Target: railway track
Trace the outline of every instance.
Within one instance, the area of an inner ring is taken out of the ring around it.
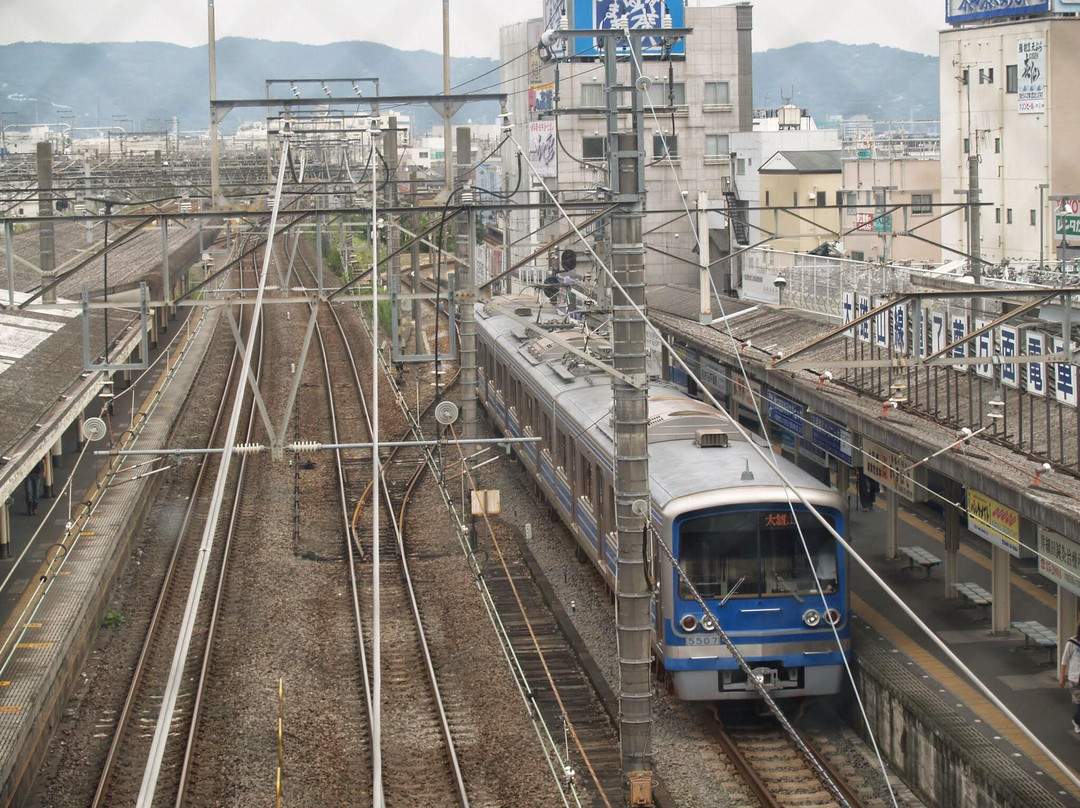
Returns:
[[[117,717],[112,740],[93,800],[92,806],[137,804],[155,725],[161,705],[161,694],[169,672],[192,577],[200,556],[200,538],[206,525],[209,507],[208,489],[212,484],[219,459],[217,455],[204,455],[190,500],[178,532],[179,536],[150,623],[123,707]],[[185,667],[180,704],[181,708],[173,718],[175,731],[184,731],[191,719],[190,706],[199,667]],[[220,401],[211,430],[211,446],[222,440],[226,426],[226,407],[232,396],[227,392]],[[174,743],[168,747],[163,770],[178,777],[184,751]],[[225,390],[235,392],[238,386],[240,355],[234,350]],[[210,625],[207,610],[199,610],[202,618],[194,634],[201,643],[205,638]],[[223,543],[215,543],[209,568],[220,570],[224,557]],[[242,471],[238,466],[231,472],[227,490],[234,492],[241,487]],[[177,789],[177,780],[167,775],[158,785],[162,790]]]
[[[865,804],[860,796],[813,747],[805,737],[801,739],[843,797],[844,803],[839,802],[798,748],[793,740],[774,719],[754,715],[744,710],[726,714],[723,718],[714,711],[712,730],[715,738],[727,757],[750,790],[765,808],[777,808],[799,806],[863,808]]]

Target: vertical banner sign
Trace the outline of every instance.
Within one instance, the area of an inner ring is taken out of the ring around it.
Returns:
[[[1046,388],[1045,363],[1029,361],[1026,367],[1027,392],[1033,395],[1046,396]],[[1034,331],[1027,331],[1025,337],[1026,353],[1032,355],[1044,355],[1044,336]]]
[[[931,331],[930,336],[930,353],[936,353],[944,348],[945,344],[946,328],[946,315],[942,312],[932,310],[930,322]]]
[[[1017,350],[1019,335],[1018,329],[1012,326],[1002,325],[999,329],[999,338],[1002,357],[1012,357],[1017,355]],[[1018,388],[1019,384],[1017,372],[1017,365],[1013,363],[1002,363],[1001,368],[1001,381],[1003,385]]]
[[[874,317],[874,343],[877,347],[885,349],[889,347],[890,338],[889,309],[886,308]],[[874,304],[875,308],[880,307],[886,304],[889,296],[879,295],[874,297]]]
[[[1018,512],[1004,505],[992,498],[972,488],[967,488],[968,528],[971,532],[987,540],[992,544],[1005,550],[1015,557],[1019,557],[1020,543]]]
[[[994,353],[994,336],[993,329],[982,334],[976,338],[976,355],[980,357],[991,357]],[[975,372],[980,378],[992,379],[994,375],[992,363],[975,365]],[[975,329],[978,330],[989,324],[988,320],[975,320]]]
[[[1076,365],[1064,362],[1058,362],[1051,366],[1055,381],[1055,396],[1057,401],[1073,407],[1077,407],[1076,374]],[[1066,346],[1064,340],[1054,337],[1053,344],[1055,353],[1064,354]]]
[[[906,302],[895,305],[892,309],[892,343],[897,352],[902,355],[909,355],[908,344],[908,310]]]
[[[1029,39],[1017,41],[1018,80],[1017,113],[1045,113],[1045,43],[1043,39]]]
[[[530,157],[537,169],[539,176],[546,178],[553,178],[557,176],[556,153],[556,123],[552,120],[529,122],[529,139]]]
[[[856,296],[857,316],[862,316],[866,314],[870,311],[870,299],[868,295],[858,294]],[[870,320],[866,319],[857,326],[858,339],[863,342],[870,342]]]
[[[852,322],[855,318],[855,296],[853,292],[843,292],[843,299],[842,303],[843,315],[843,324],[846,325]],[[854,337],[850,329],[845,332],[845,337],[848,338]]]
[[[1080,595],[1080,545],[1061,535],[1038,525],[1037,530],[1037,545],[1039,572],[1065,589],[1075,595]]]
[[[951,317],[951,341],[958,344],[954,347],[951,353],[954,358],[963,358],[967,356],[967,342],[962,342],[967,332],[967,316],[954,313]],[[953,365],[955,370],[962,372],[967,372],[970,367],[966,364]]]

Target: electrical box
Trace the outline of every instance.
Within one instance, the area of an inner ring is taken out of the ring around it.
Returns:
[[[629,786],[629,807],[634,808],[651,808],[653,802],[651,789],[652,781],[652,773],[648,771],[634,771],[626,773]]]

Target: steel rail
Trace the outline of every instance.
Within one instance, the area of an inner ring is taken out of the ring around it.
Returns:
[[[175,576],[181,551],[188,528],[196,514],[199,495],[206,479],[211,461],[209,454],[200,465],[189,503],[177,534],[179,538],[174,548],[132,677],[126,698],[119,715],[111,744],[106,757],[91,806],[97,808],[103,805],[123,739],[124,731],[131,717],[131,713],[138,695],[151,649],[157,636],[158,626],[167,602],[167,594]],[[229,398],[228,392],[238,384],[236,377],[240,358],[238,350],[234,350],[225,387],[225,393],[221,398],[210,431],[209,443],[213,444],[218,436],[226,410],[226,404]],[[190,400],[190,396],[185,402],[185,408]]]

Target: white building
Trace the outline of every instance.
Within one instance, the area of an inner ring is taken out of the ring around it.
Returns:
[[[969,183],[969,156],[975,156],[983,206],[980,217],[982,258],[993,263],[1012,261],[1029,266],[1038,265],[1041,253],[1050,260],[1062,238],[1055,234],[1052,195],[1080,196],[1080,162],[1077,158],[1074,134],[1080,125],[1080,105],[1076,104],[1075,88],[1080,82],[1080,19],[1062,14],[1080,12],[1080,2],[1065,0],[1018,0],[1008,6],[1008,17],[988,3],[983,11],[971,11],[959,0],[949,0],[946,20],[955,27],[940,33],[941,184],[942,200],[962,202]],[[960,212],[941,220],[942,242],[949,248],[968,250],[966,218]]]
[[[761,209],[764,205],[758,171],[765,162],[778,152],[840,151],[838,132],[834,129],[818,129],[812,118],[806,112],[795,107],[783,107],[778,110],[754,111],[753,131],[733,133],[730,137],[730,145],[734,163],[731,181],[731,191],[735,197],[745,203],[747,210],[748,231],[747,236],[749,243],[758,243],[768,236],[762,228],[773,228],[772,220],[764,221]]]

